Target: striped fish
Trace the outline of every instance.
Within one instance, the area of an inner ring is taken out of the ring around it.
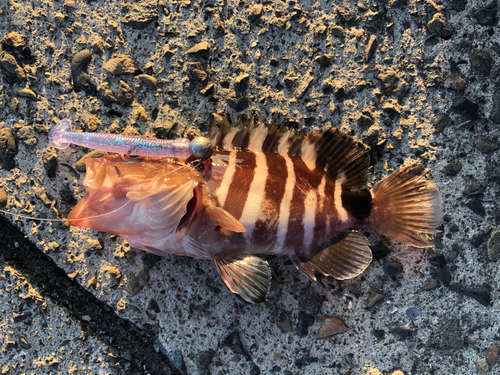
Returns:
[[[315,271],[341,280],[352,278],[363,272],[373,259],[368,241],[361,233],[349,228],[370,228],[410,246],[428,247],[434,244],[420,234],[434,234],[442,219],[441,196],[435,184],[424,178],[425,170],[421,165],[415,164],[402,168],[374,186],[371,190],[367,188],[369,158],[366,146],[341,131],[330,129],[307,133],[281,128],[251,119],[241,118],[234,128],[226,118],[219,129],[212,124],[209,133],[214,149],[213,155],[202,171],[172,159],[144,158],[127,160],[117,155],[96,159],[87,159],[86,194],[69,215],[70,223],[116,234],[126,238],[132,246],[161,255],[169,253],[212,260],[220,276],[229,289],[251,303],[263,302],[269,293],[271,274],[267,262],[254,254],[287,255],[295,265],[315,280]]]

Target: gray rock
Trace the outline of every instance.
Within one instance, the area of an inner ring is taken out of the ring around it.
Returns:
[[[200,91],[200,94],[206,97],[212,95],[214,92],[215,88],[215,84],[213,82],[209,82],[206,87]]]
[[[484,306],[489,307],[491,304],[491,297],[490,290],[486,287],[477,288],[471,289],[467,289],[458,284],[450,284],[450,290],[451,290],[465,296],[470,297],[474,299],[478,302]]]
[[[384,263],[383,269],[385,274],[390,277],[394,280],[401,274],[402,274],[404,269],[403,265],[400,261],[396,260],[389,260]]]
[[[485,358],[488,364],[491,366],[495,365],[498,361],[499,353],[499,349],[497,345],[493,344],[491,344],[486,353]]]
[[[256,4],[252,6],[251,6],[248,12],[249,13],[248,17],[249,21],[255,21],[259,19],[262,15],[263,9],[263,5],[261,4]]]
[[[120,79],[117,92],[117,96],[116,97],[119,104],[126,105],[130,104],[134,101],[135,94],[134,90],[125,82],[121,80]]]
[[[474,49],[469,53],[469,57],[472,68],[476,71],[484,75],[489,75],[492,67],[492,59],[490,55],[486,52]]]
[[[438,328],[437,332],[432,333],[430,340],[428,345],[433,348],[440,349],[459,349],[463,347],[465,343],[465,333],[460,326],[460,320],[456,317],[449,317],[442,322]]]
[[[451,108],[456,111],[465,116],[469,119],[473,120],[477,119],[477,113],[479,108],[477,103],[474,102],[468,98],[464,96],[455,99],[452,104]]]
[[[373,307],[375,305],[384,299],[385,296],[382,294],[378,292],[371,292],[366,302],[366,307],[369,308]]]
[[[345,39],[345,33],[346,33],[344,28],[340,26],[336,25],[331,28],[331,32],[332,36],[343,39],[344,37]]]
[[[380,74],[376,77],[381,81],[382,85],[382,89],[384,93],[384,95],[391,95],[398,90],[399,77],[398,76],[396,71],[392,70],[389,70]]]
[[[212,17],[212,27],[213,27],[215,31],[222,33],[225,32],[225,26],[223,21],[218,13],[214,13]]]
[[[314,79],[314,76],[312,70],[310,70],[300,78],[297,88],[295,90],[295,96],[298,100],[299,99],[303,98],[308,90],[311,84]]]
[[[495,16],[493,10],[485,8],[481,8],[474,11],[473,11],[472,15],[476,20],[478,24],[486,26],[494,26],[495,24]]]
[[[28,37],[16,31],[11,31],[0,41],[4,50],[12,52],[16,57],[20,61],[26,60],[30,61],[33,57],[31,51],[28,46],[26,42]]]
[[[450,118],[448,115],[440,113],[435,116],[433,123],[436,133],[440,134],[450,123]]]
[[[492,110],[491,116],[491,120],[497,124],[500,124],[500,95],[498,94],[497,93],[494,97],[494,106]]]
[[[369,62],[373,56],[378,46],[378,39],[376,35],[372,34],[370,37],[366,47],[364,51],[364,60],[365,62]]]
[[[204,81],[208,78],[208,74],[207,73],[200,62],[188,62],[187,65],[188,74],[190,78],[190,79],[199,81],[203,82]]]
[[[483,138],[479,138],[474,141],[474,146],[479,150],[484,153],[490,153],[498,150],[500,146],[496,140],[492,139]]]
[[[141,83],[145,84],[146,86],[152,90],[157,90],[157,79],[154,77],[147,74],[142,74],[138,76],[138,77]]]
[[[44,168],[48,177],[53,178],[56,176],[57,162],[57,156],[56,152],[52,149],[49,149],[44,152],[43,157],[43,162]]]
[[[488,240],[487,245],[488,257],[491,263],[492,262],[497,262],[500,256],[500,230],[497,229],[492,232],[489,239]]]
[[[458,158],[450,157],[447,161],[447,165],[441,170],[446,176],[453,177],[457,175],[460,171],[462,168],[462,164],[459,160]]]
[[[104,104],[108,106],[112,104],[117,102],[117,100],[112,90],[111,90],[110,86],[108,82],[103,82],[99,87],[98,89],[99,97],[104,103]]]
[[[85,49],[78,52],[73,56],[71,63],[71,69],[73,82],[74,86],[74,90],[77,92],[82,90],[87,93],[94,94],[96,91],[95,85],[91,83],[89,75],[87,72],[88,66],[92,59],[92,55],[91,51]]]
[[[168,356],[174,367],[183,375],[187,375],[187,371],[183,356],[181,350],[177,349],[178,350],[162,350],[163,353]]]
[[[115,76],[126,74],[134,74],[136,70],[134,63],[130,56],[126,55],[118,55],[106,62],[104,68],[109,72]]]
[[[226,98],[229,105],[231,107],[237,111],[242,111],[248,107],[249,105],[249,101],[246,96],[245,96],[241,93],[239,93],[234,90],[232,90],[227,96]]]
[[[480,199],[476,197],[475,197],[471,199],[464,205],[473,211],[475,213],[480,216],[484,217],[485,213],[485,212],[484,208]]]
[[[7,79],[19,82],[26,81],[26,75],[24,69],[19,65],[14,56],[10,54],[0,50],[0,65],[5,73]]]
[[[454,31],[453,27],[449,23],[446,19],[443,14],[439,13],[435,13],[431,21],[428,22],[427,27],[428,31],[432,34],[442,38],[443,39],[449,39],[452,35]]]
[[[138,273],[130,275],[128,279],[128,287],[131,294],[134,295],[138,293],[146,286],[149,281],[150,278],[148,270],[146,268],[142,268]]]
[[[124,7],[127,12],[120,22],[125,25],[137,29],[144,29],[151,23],[158,20],[158,0],[142,0],[135,3],[129,3]]]
[[[22,89],[18,91],[18,96],[27,98],[31,100],[36,101],[37,99],[37,95],[30,89],[26,88],[22,88]]]
[[[12,170],[15,166],[15,157],[18,151],[15,139],[11,129],[9,128],[0,129],[0,161],[3,168],[7,170]]]
[[[298,316],[296,330],[296,334],[300,337],[304,337],[308,335],[308,331],[309,327],[313,325],[315,321],[315,317],[305,313],[305,312],[300,311]]]
[[[187,51],[188,54],[192,54],[203,55],[207,54],[210,50],[210,44],[207,42],[201,42],[196,44]]]

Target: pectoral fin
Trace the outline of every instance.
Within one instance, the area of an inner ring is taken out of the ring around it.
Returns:
[[[265,301],[270,290],[271,273],[267,261],[255,256],[239,256],[230,258],[218,258],[213,261],[220,276],[230,291],[241,296],[246,301],[250,303],[259,303]]]
[[[325,275],[331,276],[337,279],[342,280],[350,279],[359,275],[366,269],[371,262],[372,258],[372,254],[367,240],[364,235],[358,232],[350,232],[332,245],[326,248],[315,255],[309,260],[300,264],[309,275],[312,275],[312,270],[316,270]]]
[[[235,218],[232,215],[222,208],[218,207],[210,206],[206,208],[206,213],[212,217],[216,224],[221,227],[234,232],[241,233],[246,231],[245,227]]]

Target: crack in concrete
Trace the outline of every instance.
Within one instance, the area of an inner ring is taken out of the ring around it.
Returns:
[[[28,281],[44,298],[48,298],[67,311],[72,318],[79,323],[83,331],[97,338],[117,356],[131,355],[132,359],[130,374],[151,374],[176,375],[181,374],[172,364],[168,357],[161,352],[156,352],[154,345],[156,338],[156,333],[139,328],[133,323],[116,315],[113,309],[100,300],[75,281],[70,279],[64,271],[56,265],[54,261],[40,250],[17,228],[5,218],[0,215],[0,256],[3,261],[21,273]],[[90,316],[90,321],[81,319],[85,315]]]

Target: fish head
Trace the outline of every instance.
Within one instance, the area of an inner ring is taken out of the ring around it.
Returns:
[[[218,206],[216,197],[210,194],[207,190],[203,172],[187,164],[182,163],[174,159],[154,158],[125,158],[119,155],[110,155],[105,157],[86,160],[87,173],[83,183],[87,188],[86,193],[69,214],[68,219],[73,226],[87,227],[121,236],[133,246],[160,255],[171,253],[199,257],[206,257],[182,246],[182,240],[187,234],[202,231],[209,233],[215,232],[218,227],[244,232],[244,227],[228,213]]]

